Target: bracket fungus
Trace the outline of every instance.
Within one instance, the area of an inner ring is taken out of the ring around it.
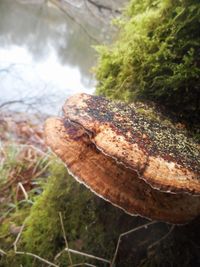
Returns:
[[[132,215],[138,215],[152,219],[177,224],[186,223],[200,214],[200,156],[199,145],[189,138],[183,130],[179,130],[171,123],[167,123],[158,112],[153,118],[143,114],[141,109],[147,109],[146,105],[136,104],[127,105],[121,102],[113,102],[102,97],[85,94],[79,94],[69,98],[63,106],[64,118],[49,118],[46,122],[45,127],[46,141],[51,148],[63,161],[72,175],[80,182],[84,184],[93,192]]]

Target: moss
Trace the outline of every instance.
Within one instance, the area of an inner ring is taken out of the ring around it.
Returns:
[[[115,247],[119,234],[131,229],[147,221],[137,217],[133,217],[126,214],[119,209],[114,207],[109,203],[96,196],[86,188],[71,177],[62,163],[54,158],[50,158],[49,165],[46,173],[49,177],[42,195],[35,198],[35,203],[30,210],[29,203],[21,203],[18,207],[4,222],[0,227],[0,248],[7,252],[7,256],[0,257],[0,267],[6,267],[13,266],[40,267],[47,266],[40,261],[30,256],[24,255],[15,255],[12,245],[16,237],[10,233],[10,227],[13,223],[17,226],[21,226],[26,218],[26,225],[18,245],[18,250],[26,252],[31,252],[51,261],[54,261],[55,255],[63,249],[65,245],[60,223],[58,212],[62,212],[64,226],[69,244],[70,248],[109,259],[112,258]],[[163,224],[159,224],[149,229],[135,233],[131,236],[124,237],[121,243],[116,263],[116,267],[121,267],[138,266],[141,260],[146,258],[145,263],[148,267],[149,262],[156,262],[153,256],[157,253],[157,249],[151,257],[146,254],[147,248],[150,244],[161,238],[166,232],[167,225]],[[77,255],[73,255],[73,263],[84,262],[95,264],[100,267],[107,267],[108,265]],[[69,262],[66,252],[55,262],[60,266],[68,266]],[[173,250],[177,243],[172,243],[170,249]],[[188,251],[183,246],[182,250]],[[195,238],[190,239],[196,242]],[[178,245],[180,247],[184,242]]]
[[[182,1],[176,0],[160,0],[156,1],[148,0],[131,0],[123,17],[118,20],[119,33],[114,42],[110,45],[96,47],[99,54],[99,60],[96,69],[96,77],[98,81],[96,93],[110,98],[116,100],[122,100],[129,102],[141,101],[145,103],[151,101],[156,102],[172,119],[176,123],[180,121],[179,127],[183,128],[187,127],[198,143],[200,139],[200,66],[198,61],[200,48],[199,28],[200,4],[197,0]],[[129,266],[152,267],[165,267],[170,266],[183,267],[193,267],[200,266],[199,247],[200,234],[199,227],[199,220],[183,227],[176,227],[174,231],[170,236],[148,251],[147,255],[143,255],[143,260],[138,264],[134,262]],[[145,120],[157,122],[158,126],[163,125],[167,127],[171,127],[171,120],[155,115],[154,110],[148,110],[142,106],[135,111]],[[159,142],[162,137],[164,148],[170,141],[168,137],[164,138],[157,133],[156,129],[152,129],[152,134]],[[177,144],[182,150],[187,149],[187,143],[183,145],[181,133],[177,138]],[[199,167],[199,154],[197,164]],[[169,136],[174,136],[173,131]],[[196,151],[200,149],[197,146]]]
[[[120,233],[128,230],[144,220],[132,217],[119,210],[95,195],[89,190],[80,184],[71,177],[63,164],[53,159],[49,168],[49,179],[43,194],[39,198],[31,209],[31,213],[26,222],[26,228],[23,233],[19,248],[20,250],[34,253],[46,259],[53,261],[56,254],[62,250],[65,245],[58,212],[61,212],[63,217],[64,225],[70,248],[109,259],[112,257],[118,237]],[[28,267],[40,266],[40,262],[30,257],[20,257],[21,264]],[[101,263],[90,260],[84,257],[73,255],[73,263],[83,262],[85,261],[102,266],[108,266]],[[69,263],[66,252],[58,260],[59,266],[67,266]],[[132,257],[130,253],[124,263],[120,262],[121,266],[126,266]]]
[[[86,100],[87,112],[93,118],[102,123],[110,123],[113,127],[114,131],[118,134],[118,133],[127,138],[128,142],[133,144],[136,143],[147,155],[160,156],[168,161],[174,162],[179,164],[182,166],[190,169],[198,174],[200,171],[200,157],[199,144],[194,141],[193,139],[188,137],[189,133],[184,129],[179,129],[175,123],[171,122],[168,116],[164,116],[155,105],[146,104],[138,102],[135,102],[129,105],[123,102],[117,101],[112,101],[100,96],[95,96]],[[98,108],[95,107],[98,102]]]
[[[41,186],[39,181],[41,180],[45,181],[45,170],[48,163],[47,157],[45,157],[39,153],[32,147],[24,146],[14,143],[6,143],[1,145],[1,151],[3,159],[0,165],[0,249],[3,249],[7,253],[7,257],[0,257],[0,266],[11,266],[13,261],[14,266],[20,266],[20,262],[16,260],[20,256],[13,257],[14,254],[13,249],[13,242],[14,242],[22,224],[29,214],[33,203],[37,196],[41,191]],[[22,183],[28,195],[28,200],[24,199],[24,196],[22,192],[18,187],[18,182]],[[37,175],[38,173],[44,177],[37,177]],[[37,181],[33,181],[36,177]]]
[[[120,32],[113,45],[97,47],[100,56],[96,71],[96,75],[98,82],[97,89],[97,93],[115,99],[121,99],[129,102],[136,99],[145,100],[152,100],[167,108],[168,112],[173,111],[179,120],[183,120],[187,122],[190,127],[200,123],[200,67],[198,59],[200,50],[200,44],[199,29],[200,3],[196,0],[185,1],[173,0],[157,0],[159,1],[145,0],[139,1],[135,0],[131,0],[126,12],[120,21],[119,26]]]
[[[11,265],[15,267],[20,266],[21,261],[21,257],[15,255],[14,251],[13,250],[13,244],[16,238],[20,228],[25,220],[29,214],[31,205],[22,204],[20,208],[16,209],[12,212],[9,214],[8,218],[4,219],[2,224],[0,224],[0,249],[1,249],[7,253],[7,255],[5,256],[0,257],[0,266],[4,267],[11,266]]]

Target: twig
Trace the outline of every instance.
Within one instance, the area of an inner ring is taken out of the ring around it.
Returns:
[[[21,228],[19,233],[18,234],[16,239],[13,244],[15,254],[26,255],[31,256],[45,263],[46,263],[50,266],[59,267],[59,266],[39,256],[35,254],[29,252],[17,251],[17,245],[18,243],[22,233],[25,226],[25,221]]]
[[[85,256],[89,258],[95,259],[99,261],[105,262],[110,264],[110,261],[106,259],[94,256],[94,255],[89,254],[75,250],[67,248],[65,248],[64,251],[69,251],[69,252],[83,256]]]
[[[1,249],[0,250],[0,254],[5,255],[7,255],[7,253]]]
[[[64,249],[58,253],[54,258],[54,262],[55,261],[65,252],[65,249]]]
[[[57,265],[39,256],[35,254],[27,252],[20,251],[16,251],[15,254],[26,255],[31,256],[45,263],[49,264],[49,266],[59,267],[59,265]]]
[[[152,249],[152,247],[156,246],[158,244],[168,237],[172,232],[174,230],[175,226],[176,225],[172,225],[169,230],[163,237],[156,241],[148,247],[148,249]]]
[[[68,13],[66,9],[59,5],[59,3],[55,0],[48,0],[55,5],[67,16],[78,25],[79,25],[79,26],[87,35],[87,36],[98,44],[99,44],[99,40],[90,34],[88,30],[84,27],[82,23],[78,23],[80,22],[74,17]]]
[[[59,214],[61,225],[64,238],[65,242],[65,245],[68,250],[69,248],[68,241],[67,242],[66,233],[64,227],[63,221],[62,214],[60,211]],[[68,251],[68,254],[70,265],[74,265],[73,264],[71,256],[69,249]]]
[[[112,13],[114,12],[120,14],[122,13],[120,11],[116,9],[112,9],[112,7],[106,6],[102,4],[98,4],[98,3],[92,0],[87,0],[89,3],[93,5],[100,10],[104,9],[110,11]]]
[[[89,11],[92,15],[93,16],[98,19],[102,22],[105,23],[105,19],[100,16],[96,15],[94,11],[93,13],[93,11],[90,7],[87,0],[84,0],[84,3]]]
[[[119,247],[121,240],[122,237],[124,236],[132,233],[147,227],[153,224],[158,223],[158,222],[153,221],[137,227],[121,234],[120,235],[118,239],[117,245],[115,251],[113,258],[111,262],[111,263],[110,267],[113,267],[116,259]]]
[[[23,100],[11,100],[13,101],[8,101],[1,104],[0,105],[0,109],[4,107],[5,106],[14,104],[18,103],[23,104],[25,104]]]
[[[67,266],[68,267],[83,266],[98,267],[95,265],[84,262],[80,262],[82,263],[79,263]],[[57,255],[54,259],[55,260],[64,252],[66,251],[64,250],[60,252],[58,257]]]

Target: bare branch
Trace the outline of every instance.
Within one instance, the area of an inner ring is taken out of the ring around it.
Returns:
[[[99,40],[90,34],[88,30],[84,27],[82,23],[78,23],[80,22],[73,16],[69,14],[65,8],[64,8],[59,4],[58,4],[56,0],[48,0],[51,2],[55,5],[67,16],[82,28],[82,29],[88,36],[90,38],[96,42],[97,43],[99,43]]]
[[[0,109],[6,106],[8,106],[14,104],[19,104],[17,103],[21,104],[25,104],[24,100],[13,100],[4,102],[0,105]]]
[[[101,20],[101,22],[105,23],[105,18],[102,17],[96,14],[92,9],[89,4],[88,0],[84,0],[85,5],[89,11],[92,15],[93,16],[100,20]]]
[[[110,267],[113,267],[116,259],[119,248],[120,242],[121,242],[121,238],[124,236],[132,233],[142,229],[145,228],[146,228],[151,225],[158,223],[156,220],[156,222],[154,221],[147,223],[143,225],[141,225],[135,228],[121,234],[120,235],[118,239],[117,245],[115,251]]]
[[[101,4],[98,3],[92,0],[85,0],[87,1],[91,4],[98,8],[101,12],[102,9],[112,12],[114,12],[120,14],[122,13],[117,9],[112,9],[111,7]]]

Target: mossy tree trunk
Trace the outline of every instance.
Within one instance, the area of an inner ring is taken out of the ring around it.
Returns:
[[[49,181],[43,193],[36,202],[32,209],[24,230],[20,244],[20,250],[31,252],[48,260],[53,261],[55,257],[65,246],[63,233],[59,216],[59,212],[61,212],[69,245],[73,249],[105,258],[109,260],[112,258],[119,235],[124,232],[141,224],[147,222],[145,219],[129,216],[119,209],[114,207],[109,203],[98,197],[78,182],[68,174],[66,168],[60,163],[54,161],[51,167]],[[108,266],[108,264],[89,259],[85,257],[72,255],[73,263],[85,262],[89,262],[98,266]],[[128,255],[119,266],[127,266],[132,260],[132,256],[130,244],[123,244],[123,253]],[[40,266],[38,261],[26,255],[25,259],[25,266]],[[69,262],[68,255],[66,252],[56,261],[63,266],[68,266]]]

